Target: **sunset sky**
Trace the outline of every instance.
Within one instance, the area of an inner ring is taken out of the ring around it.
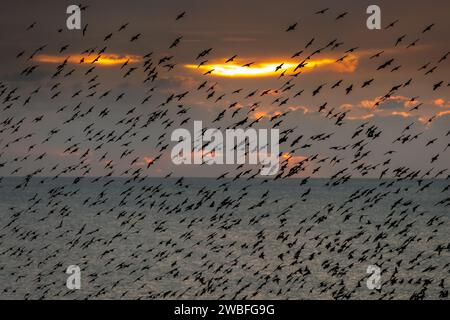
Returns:
[[[69,145],[65,141],[72,136],[81,144],[81,152],[96,145],[82,139],[80,131],[93,122],[106,132],[119,128],[116,122],[142,113],[144,119],[170,96],[190,92],[179,102],[175,100],[166,106],[175,123],[167,132],[170,139],[170,133],[185,116],[176,114],[179,103],[189,109],[191,119],[182,126],[191,130],[193,120],[202,120],[213,127],[220,125],[211,123],[221,111],[236,102],[235,108],[243,108],[239,117],[230,119],[233,109],[226,114],[224,123],[231,125],[243,117],[256,102],[258,107],[248,115],[252,119],[263,118],[256,127],[271,128],[270,117],[289,111],[280,130],[295,128],[292,138],[304,135],[301,145],[312,142],[309,137],[323,133],[332,135],[330,139],[292,153],[293,161],[317,154],[322,158],[337,155],[330,147],[347,145],[358,141],[350,139],[357,127],[368,120],[383,132],[379,139],[369,142],[371,152],[367,161],[374,165],[386,160],[385,153],[390,150],[398,151],[392,158],[391,168],[404,165],[421,170],[446,166],[450,161],[450,148],[443,152],[450,138],[444,136],[450,129],[450,57],[438,62],[450,49],[448,42],[450,26],[448,1],[380,1],[382,30],[368,30],[366,26],[366,9],[373,1],[318,1],[310,2],[288,1],[137,1],[115,2],[99,0],[82,2],[88,8],[82,11],[82,28],[87,25],[85,37],[81,31],[68,31],[65,26],[67,1],[17,1],[0,3],[0,60],[0,82],[10,90],[17,87],[16,95],[21,95],[10,109],[3,110],[8,104],[1,95],[2,122],[10,117],[16,122],[25,117],[22,134],[33,133],[32,140],[21,142],[3,152],[2,158],[10,160],[28,154],[28,146],[33,142],[39,145],[55,127],[61,130],[57,137],[36,150],[33,158],[44,152],[48,154],[43,164],[30,162],[19,174],[57,163],[64,167],[77,162],[80,155],[63,153]],[[175,166],[170,163],[170,147],[161,161],[147,172],[152,176],[162,176],[172,171],[175,175],[198,176],[216,176],[229,169],[215,166]],[[163,131],[163,126],[154,125],[142,130],[134,148],[139,159],[133,166],[144,167],[159,153],[155,145]],[[63,124],[72,112],[56,113],[65,104],[70,111],[80,103],[83,110],[95,105],[95,115],[106,108],[110,109],[107,118],[85,119],[76,123]],[[158,65],[158,79],[144,83],[143,63],[150,52],[154,67],[162,57],[174,57]],[[93,168],[89,175],[101,175],[108,172],[103,163],[97,163],[103,152],[88,154]],[[411,134],[420,134],[420,139],[404,144],[393,142],[411,122]],[[339,165],[326,164],[314,176],[327,177],[349,164],[345,160]],[[346,112],[344,125],[337,127],[326,115],[329,110],[333,113]],[[112,144],[104,147],[112,160],[118,158],[125,147]],[[380,98],[394,86],[405,83],[410,79],[412,84],[401,88],[390,97],[376,105]],[[0,136],[0,148],[19,136],[6,129]],[[117,175],[126,170],[132,159],[115,162]],[[8,175],[21,164],[0,167],[0,175]],[[66,61],[62,76],[52,79],[57,67]],[[305,62],[304,66],[294,70],[307,56],[321,48],[325,48]],[[37,69],[28,76],[21,75],[22,70],[34,65]],[[40,91],[23,107],[25,99],[38,87]],[[350,159],[354,151],[349,150],[339,153],[341,158]],[[442,155],[435,164],[430,165],[430,158],[438,152]],[[376,69],[390,59],[394,59],[386,69]],[[288,143],[279,149],[287,154],[291,153]],[[131,66],[138,69],[124,78],[126,72]],[[201,51],[211,49],[208,55],[197,58]],[[43,121],[35,124],[32,120],[44,114]],[[146,135],[153,137],[142,144],[140,138]],[[43,49],[29,59],[34,50],[45,45]],[[426,147],[427,142],[438,137],[438,142]],[[433,85],[441,81],[443,86],[433,91]],[[186,15],[176,22],[175,17],[184,11]],[[325,103],[327,111],[319,113],[319,107]],[[323,14],[313,14],[324,8],[330,8]],[[336,20],[337,15],[348,12],[343,19]],[[105,52],[95,61],[99,51],[105,47]],[[298,24],[294,30],[286,32],[287,27]],[[202,90],[196,90],[204,81],[208,82]],[[392,29],[384,27],[397,20]],[[130,43],[131,38],[138,34],[140,38]],[[118,33],[119,27],[127,23],[127,27]],[[363,83],[371,79],[371,83],[362,89]],[[421,32],[432,23],[431,31]],[[396,40],[404,35],[402,41],[396,46]],[[88,80],[97,75],[97,79],[89,84]],[[321,85],[320,94],[312,94]],[[33,22],[37,24],[30,30],[26,30]],[[422,102],[418,110],[410,110]],[[135,106],[135,113],[126,114]],[[331,89],[341,79],[340,86]],[[380,57],[370,58],[382,51]],[[58,89],[51,88],[60,81]],[[23,50],[23,57],[15,58]],[[59,90],[60,95],[50,99]],[[110,39],[103,39],[112,32]],[[232,62],[225,62],[236,55]],[[92,73],[85,73],[94,66]]]

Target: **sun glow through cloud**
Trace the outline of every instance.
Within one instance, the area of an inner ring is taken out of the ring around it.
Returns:
[[[138,56],[129,55],[107,54],[103,54],[99,56],[97,55],[73,55],[67,56],[45,55],[39,55],[34,58],[35,61],[46,63],[63,63],[67,59],[67,63],[80,64],[92,64],[104,66],[119,65],[123,64],[128,61],[128,63],[135,63],[140,61],[142,59]]]
[[[209,73],[214,76],[229,77],[257,77],[280,76],[283,72],[287,75],[292,75],[299,72],[303,73],[314,70],[318,68],[339,72],[352,72],[356,69],[358,61],[357,57],[354,55],[349,55],[347,58],[340,62],[336,62],[336,58],[326,58],[314,60],[310,60],[304,63],[303,67],[298,67],[299,63],[284,62],[280,61],[255,63],[248,67],[238,63],[217,63],[207,64],[199,66],[194,64],[186,64],[185,67],[191,69],[197,70],[203,73]]]

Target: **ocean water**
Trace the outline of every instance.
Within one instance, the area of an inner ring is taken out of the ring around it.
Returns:
[[[449,180],[402,181],[367,179],[352,179],[343,185],[328,187],[326,179],[312,179],[302,186],[300,178],[277,181],[192,178],[142,179],[102,177],[98,180],[86,177],[77,182],[75,178],[32,178],[27,186],[23,187],[24,178],[4,178],[0,184],[0,297],[4,299],[218,299],[447,299],[450,282],[450,208],[438,203],[450,195],[443,191]],[[78,265],[81,270],[81,286],[79,290],[69,290],[66,286],[68,265]],[[367,282],[372,275],[366,271],[371,264],[380,268],[380,289],[368,289]],[[417,191],[430,181],[429,189]]]

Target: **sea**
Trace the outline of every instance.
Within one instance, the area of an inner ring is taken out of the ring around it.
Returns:
[[[450,216],[448,202],[439,202],[450,196],[449,191],[443,191],[450,181],[446,180],[400,181],[389,179],[351,179],[344,184],[334,185],[327,179],[311,179],[304,184],[302,179],[269,180],[259,179],[172,178],[100,177],[31,178],[25,186],[25,177],[4,177],[0,183],[0,298],[5,299],[447,299],[450,285]],[[68,273],[69,266],[79,267],[79,272]],[[430,181],[428,189],[419,190]]]

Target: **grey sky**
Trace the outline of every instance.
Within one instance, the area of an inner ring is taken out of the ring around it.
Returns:
[[[322,167],[314,176],[327,177],[346,167],[353,167],[354,150],[338,151],[329,147],[351,145],[360,139],[350,139],[358,126],[367,121],[383,132],[378,139],[366,139],[369,155],[362,161],[366,164],[376,165],[391,157],[390,169],[405,165],[414,170],[444,169],[450,162],[450,148],[443,152],[450,140],[445,134],[450,130],[449,58],[438,63],[439,59],[449,51],[448,40],[450,29],[448,1],[378,1],[382,11],[382,30],[367,30],[365,9],[372,1],[318,1],[303,3],[296,1],[267,2],[263,1],[83,1],[88,7],[82,14],[82,24],[88,28],[85,37],[78,31],[68,31],[65,27],[67,1],[5,1],[0,4],[0,56],[1,60],[0,81],[7,89],[1,97],[1,122],[12,118],[11,124],[26,118],[17,132],[8,125],[0,125],[0,163],[7,162],[0,170],[0,175],[8,175],[21,166],[16,175],[25,175],[44,167],[43,175],[52,174],[47,170],[59,163],[59,170],[79,162],[80,155],[90,148],[88,159],[91,170],[88,175],[101,175],[110,172],[99,159],[106,151],[114,164],[114,176],[128,169],[132,160],[138,156],[139,162],[132,165],[151,176],[156,175],[216,176],[236,166],[173,166],[169,160],[170,146],[156,164],[147,170],[144,158],[152,159],[160,153],[156,145],[160,134],[167,133],[163,145],[170,139],[170,134],[187,115],[178,115],[178,103],[189,109],[189,122],[183,126],[192,130],[192,120],[203,120],[207,125],[224,109],[235,101],[243,108],[235,119],[229,110],[222,122],[211,127],[231,125],[242,118],[253,103],[259,102],[260,106],[249,118],[265,115],[256,127],[271,128],[269,118],[278,112],[290,111],[280,129],[295,128],[288,142],[279,147],[283,152],[291,153],[290,141],[303,134],[300,145],[313,144],[291,154],[294,160],[319,154],[319,159],[337,157],[343,159],[339,164],[313,162],[301,176],[309,175],[314,168]],[[343,44],[333,50],[329,48],[314,56],[313,60],[338,59],[351,47],[358,47],[354,54],[353,70],[341,71],[335,63],[308,70],[296,77],[223,77],[213,74],[205,77],[203,69],[189,69],[184,66],[207,60],[206,64],[217,64],[236,54],[236,63],[299,62],[309,53],[334,40]],[[158,78],[153,82],[142,83],[146,76],[140,61],[121,69],[121,64],[106,66],[97,65],[93,73],[85,75],[91,64],[68,63],[63,73],[76,69],[71,76],[52,78],[58,64],[26,59],[34,50],[43,45],[48,45],[39,54],[61,59],[77,56],[86,49],[95,47],[97,52],[106,46],[106,54],[141,57],[153,51],[153,65],[162,57],[173,55],[174,70],[168,71],[159,65]],[[119,135],[129,127],[118,123],[122,118],[130,119],[141,114],[135,135],[114,143],[106,143],[99,151],[92,151],[100,143],[88,139],[82,129],[94,122],[94,133],[116,131]],[[158,121],[137,131],[152,111],[166,109],[173,124],[167,129]],[[388,92],[393,86],[404,83],[412,77],[412,84],[395,92],[390,99],[373,108],[374,101]],[[393,142],[411,122],[410,135],[420,134],[418,139],[404,144]],[[69,124],[64,124],[80,102],[82,113],[95,105],[92,113]],[[335,126],[335,120],[324,117],[329,110],[335,113],[348,111],[343,126]],[[190,93],[179,102],[173,101],[162,107],[157,107],[172,94],[180,94],[186,91]],[[80,151],[71,155],[62,154],[71,144],[64,142],[72,136]],[[9,91],[17,87],[13,96],[19,96],[8,109],[2,110],[11,103],[2,101]],[[204,81],[208,81],[206,88],[215,84],[213,98],[207,99],[208,91],[196,89]],[[287,92],[273,93],[289,80],[296,85]],[[325,141],[311,141],[310,137],[321,133],[334,135]],[[38,69],[28,76],[20,75],[21,70],[36,64]],[[90,91],[88,81],[97,74],[99,86]],[[209,48],[214,48],[206,58],[196,60],[198,53]],[[389,68],[376,71],[377,67],[393,57],[393,63]],[[42,144],[51,129],[61,130],[48,142]],[[10,145],[14,139],[33,133],[33,137]],[[138,68],[131,76],[122,78],[130,66]],[[289,101],[282,107],[272,101],[289,97]],[[170,44],[179,36],[183,37],[177,47],[169,49]],[[24,102],[31,92],[41,87],[25,107]],[[325,84],[319,95],[313,96],[311,92],[321,84]],[[285,32],[286,28],[295,22],[299,24],[293,32]],[[141,103],[153,86],[152,98],[146,103]],[[362,82],[373,78],[373,84],[361,89]],[[99,113],[107,107],[109,115],[100,119]],[[120,160],[120,155],[127,149],[134,152]],[[316,10],[330,8],[324,15],[315,15]],[[318,113],[318,107],[327,102],[325,113]],[[174,18],[184,10],[187,14],[177,22]],[[300,49],[305,51],[295,59],[289,58]],[[385,30],[385,26],[398,19],[395,27]],[[343,12],[349,12],[341,21],[334,19]],[[260,97],[260,92],[271,88],[271,94]],[[342,78],[342,85],[332,90],[332,85]],[[441,88],[433,91],[433,84],[443,81]],[[39,161],[32,161],[45,151],[47,156]],[[28,154],[29,158],[22,162],[12,161]],[[435,154],[442,154],[436,162],[429,163]],[[423,28],[433,23],[432,30],[422,33]],[[127,28],[119,33],[117,28],[128,22]],[[307,49],[303,48],[313,37],[315,42]],[[33,119],[42,115],[44,120],[34,124]],[[385,51],[380,57],[371,59],[372,54]],[[244,98],[253,90],[258,90],[254,97]],[[419,110],[408,111],[419,103],[423,103]],[[138,41],[130,42],[131,37],[140,33]],[[33,143],[38,145],[30,153],[27,148]],[[64,112],[55,113],[63,105],[68,105]],[[107,42],[102,39],[111,32],[113,36]],[[348,95],[344,90],[351,85],[354,89]],[[384,152],[396,150],[394,155],[387,157]],[[404,39],[395,47],[396,39],[403,35]],[[369,176],[379,176],[379,170],[373,170]],[[25,29],[33,22],[37,23],[30,31]],[[140,142],[145,135],[152,136],[148,141]],[[20,58],[15,57],[23,49],[26,53]],[[61,91],[60,96],[50,99],[56,91]],[[299,90],[305,90],[299,97],[293,97]],[[59,53],[61,47],[69,45],[66,51]],[[60,85],[56,90],[50,90],[58,81]],[[71,98],[78,90],[82,90],[79,96]],[[223,94],[224,98],[215,103],[215,99]],[[109,95],[100,99],[100,95],[108,91]],[[426,147],[427,143],[435,138],[436,142]],[[417,45],[405,48],[418,39]],[[240,94],[231,93],[242,87]],[[123,100],[115,101],[122,92]],[[125,114],[135,107],[133,114]],[[425,75],[434,66],[434,72]],[[85,97],[95,91],[94,97]]]

